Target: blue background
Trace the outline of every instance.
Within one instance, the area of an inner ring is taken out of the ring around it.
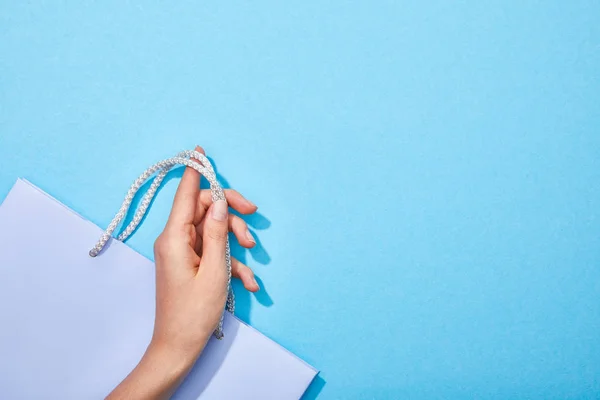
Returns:
[[[2,1],[0,7],[0,196],[4,197],[17,177],[25,177],[99,225],[107,226],[131,182],[149,164],[200,143],[215,161],[221,178],[258,204],[260,215],[249,219],[260,242],[257,251],[234,251],[258,273],[265,289],[257,297],[238,291],[238,315],[322,371],[306,399],[600,398],[600,3],[596,1],[333,1],[276,2]],[[128,243],[150,257],[154,240],[166,219],[179,176],[175,173],[160,193],[142,227]]]

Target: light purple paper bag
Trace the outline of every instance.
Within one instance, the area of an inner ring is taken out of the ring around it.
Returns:
[[[100,257],[90,258],[87,252],[103,231],[26,181],[18,180],[0,208],[0,397],[4,399],[102,399],[137,365],[151,337],[154,317],[154,264],[124,244],[114,240]],[[228,314],[224,324],[225,338],[220,341],[212,338],[186,380],[175,395],[175,399],[299,399],[316,374],[316,370],[254,329]]]

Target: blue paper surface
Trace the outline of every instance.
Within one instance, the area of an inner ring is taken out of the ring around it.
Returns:
[[[259,205],[260,217],[249,220],[261,246],[253,252],[234,251],[256,271],[264,287],[258,297],[237,290],[239,316],[323,371],[307,395],[309,399],[597,398],[600,391],[600,240],[600,115],[598,111],[600,58],[600,3],[595,0],[551,1],[405,1],[171,2],[110,0],[102,2],[1,2],[0,16],[0,198],[20,175],[28,178],[100,226],[108,225],[132,180],[149,164],[200,143],[213,159],[222,178]],[[148,257],[168,215],[178,177],[176,173],[158,195],[144,224],[128,243]]]

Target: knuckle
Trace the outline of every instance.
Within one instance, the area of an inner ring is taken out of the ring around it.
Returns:
[[[243,271],[242,273],[248,277],[248,278],[252,278],[254,277],[254,273],[252,269],[250,267],[246,266],[244,266]]]
[[[231,224],[237,228],[243,229],[244,228],[247,226],[246,222],[241,218],[239,216],[235,215],[232,214],[232,217]]]
[[[157,255],[162,255],[166,253],[168,245],[167,244],[167,239],[166,239],[164,234],[160,234],[162,235],[159,235],[154,244],[154,253]]]
[[[238,197],[236,196],[241,196],[241,195],[237,190],[233,189],[226,189],[224,190],[226,197],[231,196]]]

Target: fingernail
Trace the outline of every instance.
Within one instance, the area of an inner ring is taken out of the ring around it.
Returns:
[[[246,237],[250,242],[255,243],[256,243],[256,240],[255,239],[249,230],[247,228],[245,235],[246,233]]]
[[[220,221],[224,221],[227,219],[228,211],[228,206],[226,201],[222,200],[217,200],[219,201],[214,202],[211,209],[211,215],[214,220]]]
[[[246,199],[247,202],[253,207],[258,208],[252,201]]]
[[[252,276],[252,280],[255,286],[260,289],[260,285],[259,287],[257,280],[253,277]]]

